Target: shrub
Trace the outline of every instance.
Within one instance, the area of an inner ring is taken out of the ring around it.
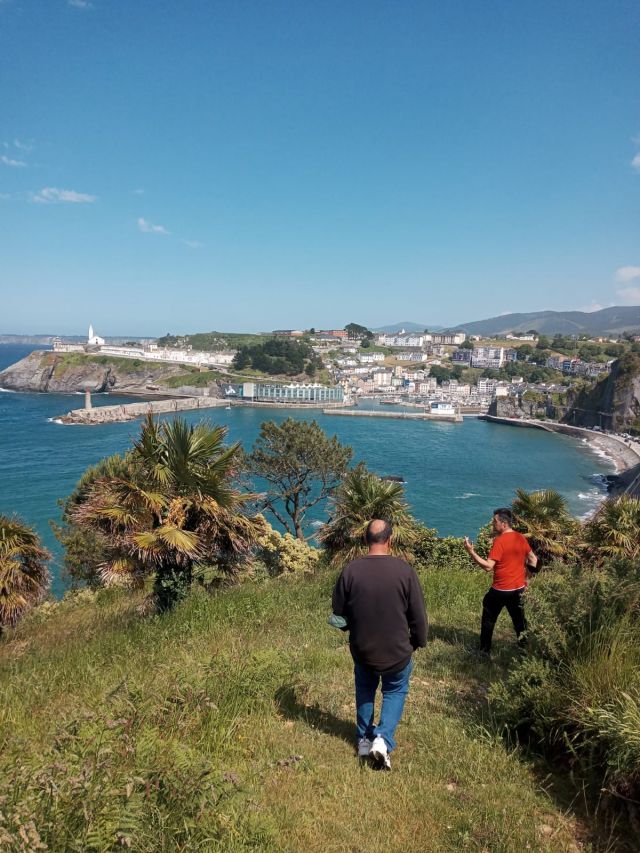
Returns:
[[[303,541],[293,536],[289,533],[282,534],[270,526],[258,540],[258,558],[266,568],[269,575],[276,576],[287,574],[298,574],[313,573],[317,567],[320,556],[320,552]]]
[[[570,754],[574,769],[580,770],[595,792],[607,787],[613,792],[637,799],[640,788],[640,629],[637,616],[640,600],[640,562],[616,560],[595,567],[555,564],[553,570],[538,577],[526,593],[529,646],[529,655],[516,664],[504,682],[492,685],[490,693],[491,706],[497,722],[518,737],[532,739],[543,749]]]

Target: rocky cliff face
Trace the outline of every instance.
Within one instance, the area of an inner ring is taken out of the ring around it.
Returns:
[[[88,389],[94,392],[115,392],[135,394],[160,394],[164,389],[160,383],[163,379],[185,373],[186,368],[179,365],[157,364],[97,356],[89,357],[47,351],[33,353],[0,373],[0,387],[18,391],[61,393],[72,393]],[[211,395],[217,394],[217,389],[210,389]],[[182,389],[174,388],[173,393],[180,393]],[[195,393],[201,393],[209,389],[200,389]]]
[[[562,420],[567,423],[588,427],[595,426],[618,431],[632,431],[640,435],[640,353],[629,352],[613,364],[611,373],[590,388],[578,392],[570,401],[570,408]]]
[[[525,392],[525,394],[517,396],[501,397],[494,399],[489,407],[488,414],[493,416],[516,419],[542,419],[553,416],[553,408],[548,405],[544,395]]]

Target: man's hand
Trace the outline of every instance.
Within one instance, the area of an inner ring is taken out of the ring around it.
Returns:
[[[466,550],[470,555],[473,554],[474,548],[473,549],[473,544],[469,538],[469,537],[465,536],[464,539],[464,546]]]

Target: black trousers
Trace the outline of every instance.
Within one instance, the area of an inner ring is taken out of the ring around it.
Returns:
[[[487,652],[491,651],[492,636],[496,622],[503,608],[506,607],[512,620],[515,631],[518,639],[526,629],[526,623],[524,615],[522,595],[524,588],[513,591],[500,591],[491,587],[483,599],[483,606],[481,624],[480,647],[482,651]]]

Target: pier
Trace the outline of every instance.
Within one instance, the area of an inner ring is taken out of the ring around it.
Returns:
[[[394,419],[419,420],[425,420],[439,422],[462,423],[463,419],[462,415],[458,413],[451,415],[434,414],[425,412],[418,412],[414,413],[391,411],[363,410],[333,409],[323,409],[323,414],[356,417],[366,417]]]
[[[137,402],[112,406],[93,407],[73,410],[57,419],[64,424],[76,424],[93,425],[129,421],[144,417],[150,414],[167,414],[182,411],[188,411],[213,408],[224,408],[228,405],[228,401],[220,398],[202,397],[189,397],[172,399]]]

